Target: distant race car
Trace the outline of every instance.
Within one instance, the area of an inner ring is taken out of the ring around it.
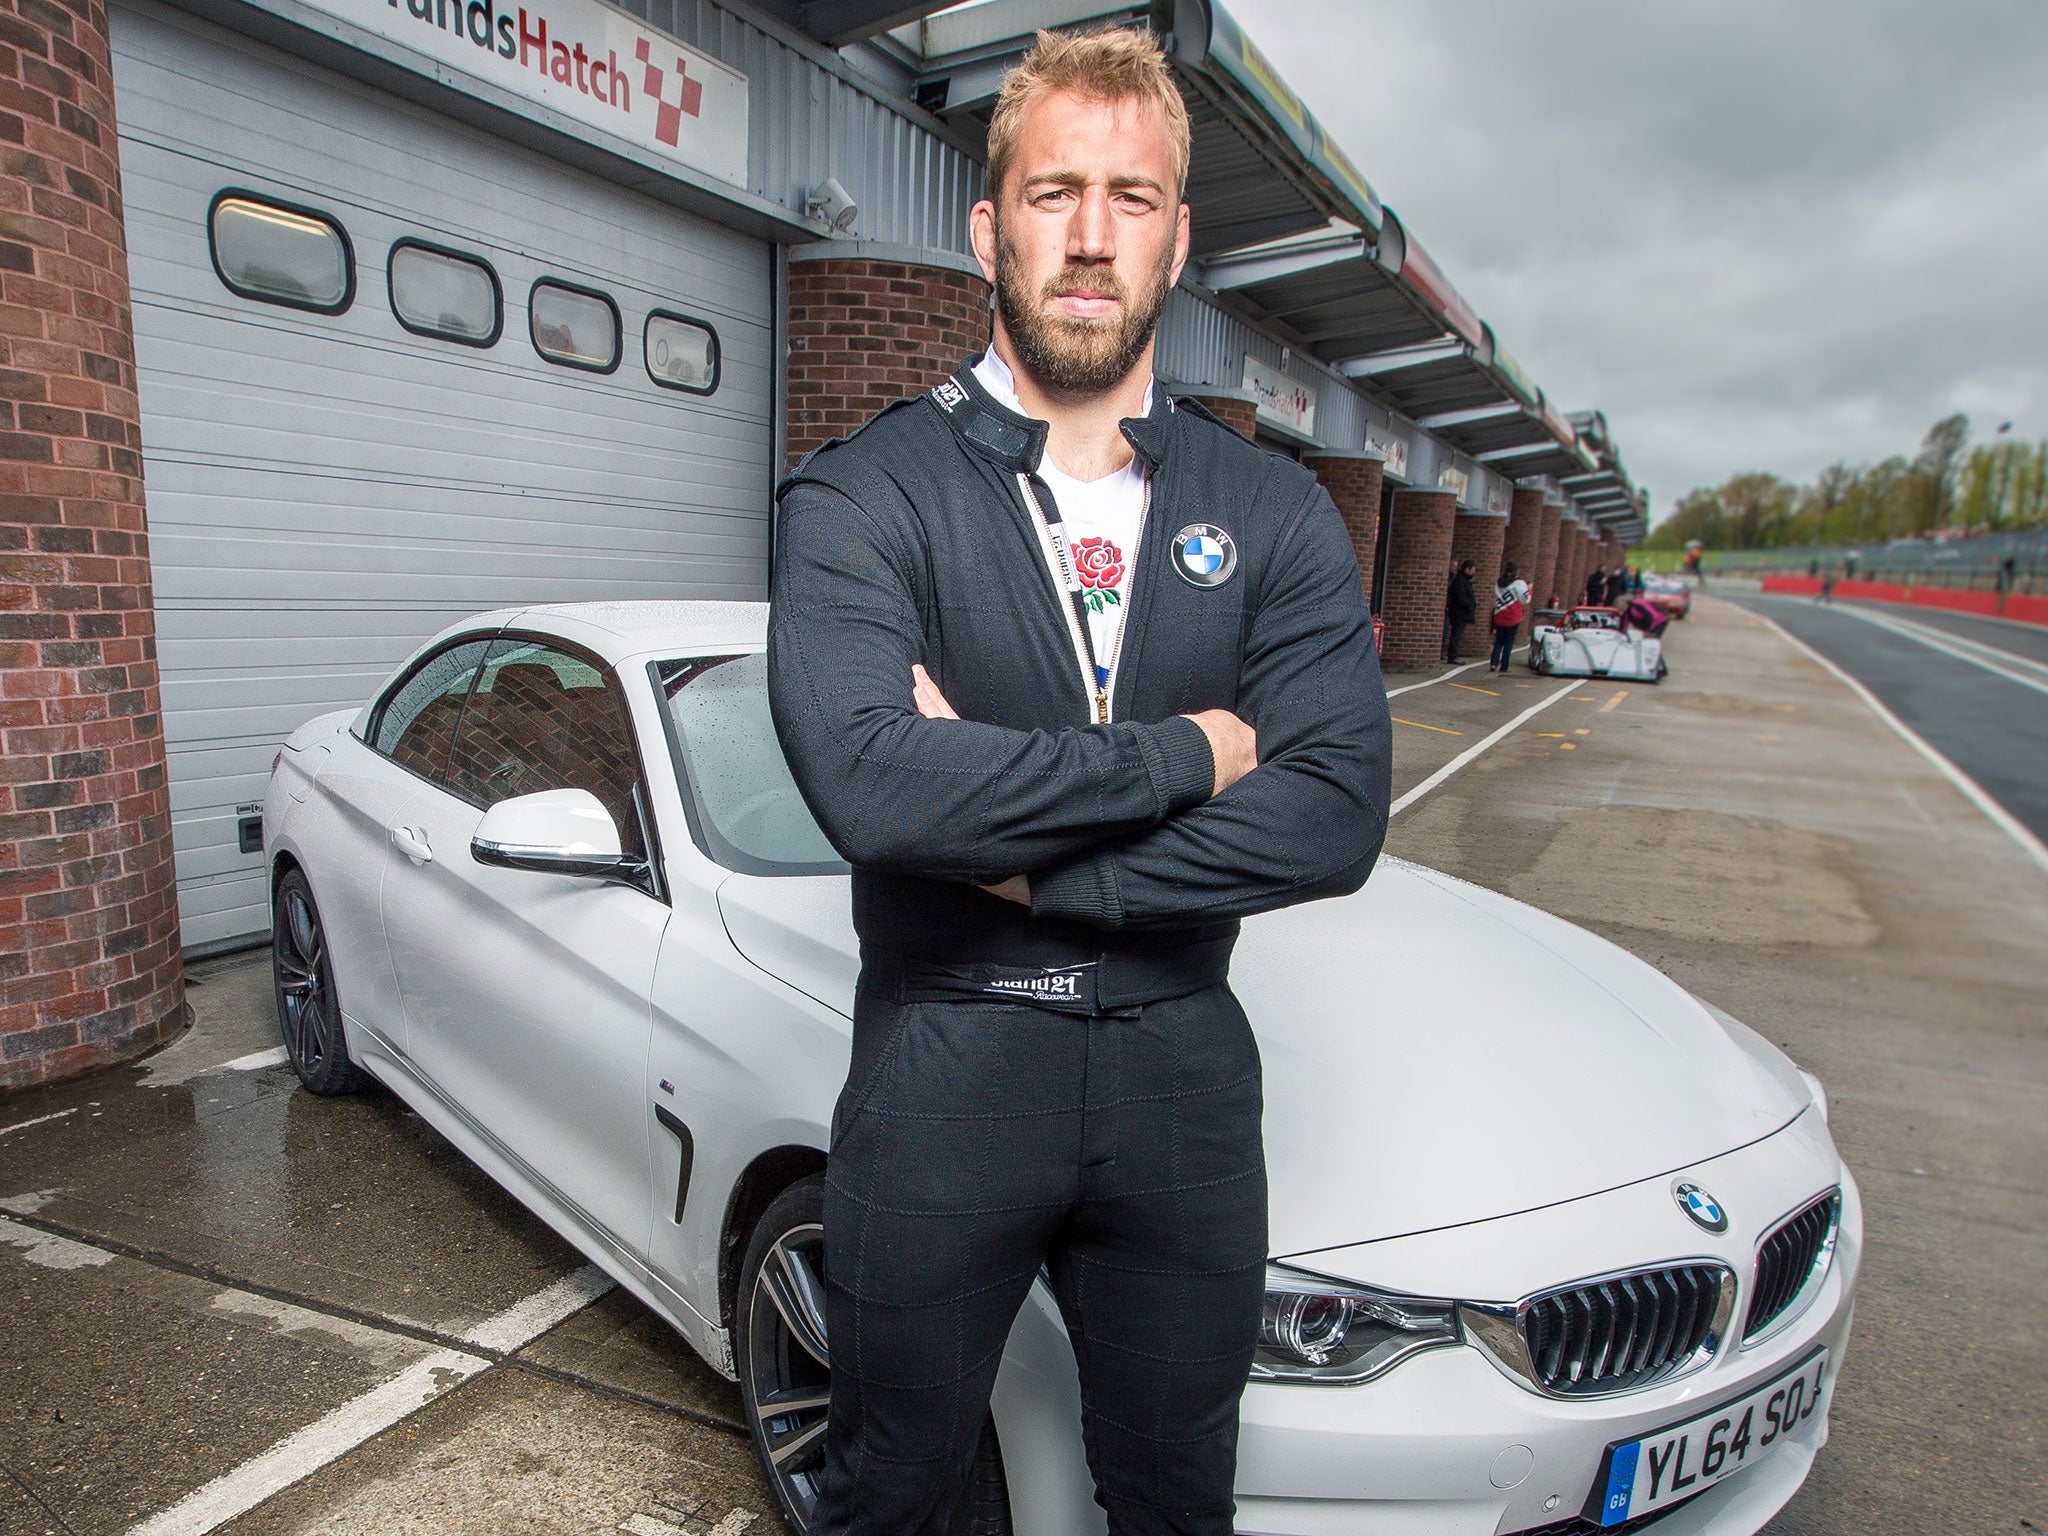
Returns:
[[[1553,623],[1543,622],[1550,615],[1540,614],[1533,630],[1529,653],[1529,667],[1540,674],[1660,682],[1668,672],[1659,638],[1625,628],[1619,611],[1608,607],[1579,606],[1570,609]]]
[[[1689,613],[1693,589],[1682,577],[1671,575],[1649,575],[1644,578],[1642,596],[1645,601],[1669,614],[1675,619],[1684,619]]]

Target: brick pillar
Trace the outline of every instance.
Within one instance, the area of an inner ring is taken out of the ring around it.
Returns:
[[[1227,425],[1249,440],[1254,436],[1256,421],[1256,408],[1253,402],[1232,397],[1218,396],[1190,395]]]
[[[794,254],[789,267],[786,450],[788,465],[830,439],[848,434],[889,403],[938,385],[966,358],[986,348],[990,333],[989,285],[978,276],[950,267],[865,258],[804,259]]]
[[[1520,578],[1529,582],[1532,592],[1536,591],[1536,577],[1545,503],[1541,488],[1518,488],[1513,493],[1512,508],[1503,548],[1503,561],[1514,565]]]
[[[1382,488],[1383,462],[1376,458],[1339,455],[1310,455],[1303,460],[1331,496],[1347,527],[1366,593],[1370,596]]]
[[[1501,567],[1508,520],[1497,516],[1459,513],[1454,517],[1453,541],[1450,559],[1455,564],[1471,558],[1475,564],[1473,583],[1478,606],[1475,620],[1463,637],[1458,659],[1473,655],[1486,656],[1491,646],[1491,595]]]
[[[183,996],[144,501],[131,310],[105,6],[7,5],[0,157],[0,1089],[48,1081],[137,1055],[182,1026]]]
[[[1552,595],[1558,595],[1556,576],[1559,560],[1562,505],[1545,501],[1542,508],[1539,529],[1539,540],[1530,582],[1535,608],[1550,607]]]
[[[1453,544],[1456,511],[1455,496],[1449,491],[1411,490],[1396,493],[1392,508],[1384,607],[1385,639],[1382,661],[1386,670],[1413,670],[1434,666],[1440,655],[1448,568]]]
[[[1561,523],[1558,551],[1553,579],[1563,607],[1570,607],[1580,601],[1583,588],[1583,569],[1585,541],[1581,527],[1577,522],[1568,520]]]

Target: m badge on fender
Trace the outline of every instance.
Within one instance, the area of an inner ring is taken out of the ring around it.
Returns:
[[[1191,524],[1180,530],[1174,540],[1174,565],[1180,575],[1197,588],[1215,588],[1228,581],[1236,568],[1237,554],[1234,543],[1228,534],[1216,526],[1207,524]]]

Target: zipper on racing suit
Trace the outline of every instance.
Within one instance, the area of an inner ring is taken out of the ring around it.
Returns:
[[[1094,724],[1110,722],[1115,672],[1129,616],[1119,625],[1107,664],[1099,664],[1094,654],[1091,632],[1086,620],[1085,594],[1072,558],[1055,496],[1033,476],[1020,471],[1016,476],[1020,491],[1031,516],[1065,616],[1068,633],[1081,671],[1085,695],[1092,700]],[[1138,537],[1127,558],[1135,588],[1137,544],[1142,542],[1145,514],[1149,514],[1150,480],[1147,476]]]

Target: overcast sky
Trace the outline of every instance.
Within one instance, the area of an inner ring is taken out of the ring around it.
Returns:
[[[1981,440],[2007,419],[2027,438],[2048,436],[2048,0],[1226,0],[1229,9],[1553,401],[1605,410],[1624,460],[1661,518],[1686,491],[1753,467],[1802,479],[1838,457],[1859,463],[1913,450],[1936,417],[1963,409]]]

